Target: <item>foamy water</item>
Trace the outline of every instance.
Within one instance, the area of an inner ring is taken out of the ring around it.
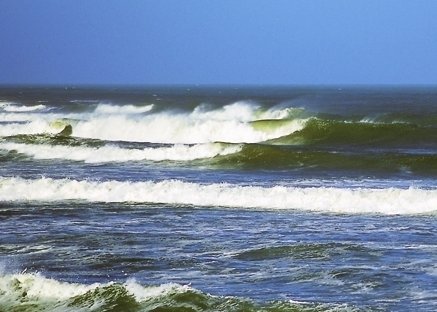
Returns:
[[[46,109],[46,106],[41,104],[37,105],[27,106],[19,105],[13,102],[4,102],[0,101],[0,110],[2,110],[8,112],[27,112],[38,111]]]
[[[0,125],[0,136],[9,136],[19,134],[31,134],[46,133],[55,134],[61,130],[55,124],[73,124],[73,136],[105,140],[146,142],[159,143],[178,143],[185,144],[221,142],[237,143],[246,142],[250,143],[263,141],[286,135],[301,129],[305,125],[305,120],[291,120],[267,131],[262,131],[254,128],[250,122],[257,120],[287,117],[287,113],[282,110],[272,110],[261,113],[256,107],[243,103],[232,104],[216,110],[206,110],[200,106],[189,113],[184,113],[171,111],[152,113],[153,105],[142,106],[138,107],[132,105],[122,106],[103,104],[99,104],[94,111],[85,113],[70,113],[62,115],[58,113],[36,114],[28,114],[24,116],[3,116],[3,120],[16,120],[25,121],[25,124],[8,124]]]
[[[0,150],[14,151],[28,155],[36,159],[56,159],[78,161],[82,161],[86,163],[126,162],[133,161],[186,161],[209,158],[235,153],[241,150],[241,147],[237,145],[226,145],[218,143],[213,143],[190,145],[185,145],[179,144],[168,147],[161,147],[137,149],[135,148],[127,149],[109,145],[101,147],[66,146],[58,145],[29,144],[11,143],[0,143]]]
[[[14,274],[0,275],[0,289],[2,296],[0,296],[0,308],[11,308],[18,304],[23,303],[29,304],[44,310],[57,311],[82,311],[86,309],[89,311],[104,309],[108,302],[119,299],[117,292],[125,291],[127,297],[132,296],[133,300],[138,304],[169,295],[173,293],[184,293],[188,291],[196,291],[190,287],[176,284],[167,284],[154,287],[145,287],[137,283],[133,280],[129,280],[122,284],[108,283],[104,284],[96,283],[88,285],[82,284],[61,282],[54,279],[47,278],[39,274],[24,274]],[[81,296],[89,300],[80,300]],[[104,290],[109,290],[108,294],[105,294]],[[98,294],[102,291],[102,295]]]
[[[253,208],[303,210],[339,213],[371,213],[394,214],[412,214],[437,212],[437,190],[409,189],[398,189],[394,188],[382,189],[347,189],[322,187],[306,188],[277,186],[265,187],[242,186],[226,184],[209,184],[205,185],[172,180],[157,182],[148,181],[142,182],[129,182],[109,181],[103,182],[81,181],[65,179],[59,180],[45,178],[34,180],[28,180],[17,178],[0,178],[0,200],[7,201],[47,201],[80,200],[95,202],[126,202],[179,204],[201,206],[247,208]]]

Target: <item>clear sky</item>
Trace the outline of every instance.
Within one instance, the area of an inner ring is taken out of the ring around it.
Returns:
[[[45,84],[290,84],[320,85],[325,84],[437,84],[437,0],[213,0],[0,0],[0,83]]]

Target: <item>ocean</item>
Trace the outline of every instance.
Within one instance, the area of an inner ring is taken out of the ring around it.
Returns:
[[[437,88],[311,87],[43,87],[5,87],[0,87],[0,311],[404,311],[437,311]]]

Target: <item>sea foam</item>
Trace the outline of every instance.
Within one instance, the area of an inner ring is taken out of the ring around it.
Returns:
[[[80,121],[73,129],[73,136],[110,140],[130,141],[160,143],[180,143],[184,144],[219,142],[240,143],[255,143],[283,136],[302,129],[306,121],[298,119],[289,121],[267,131],[262,131],[253,127],[251,122],[256,120],[273,117],[274,113],[270,111],[261,113],[256,106],[238,102],[213,110],[208,110],[202,105],[197,107],[191,112],[179,112],[167,111],[137,116],[125,114],[109,115],[99,113],[99,108],[96,109],[96,113],[90,118]]]
[[[95,202],[115,202],[160,203],[191,205],[207,207],[249,208],[266,209],[285,209],[340,213],[420,214],[425,213],[432,213],[437,211],[437,190],[432,190],[411,188],[407,189],[393,188],[380,189],[364,188],[350,189],[344,188],[275,186],[271,187],[249,186],[244,186],[229,184],[200,184],[174,180],[134,182],[108,181],[102,182],[79,180],[43,178],[32,180],[19,178],[3,177],[0,181],[0,201],[52,201],[77,200]]]
[[[261,111],[258,106],[242,102],[238,102],[215,109],[208,109],[202,105],[189,112],[185,112],[169,110],[157,112],[153,111],[153,104],[143,106],[98,104],[92,112],[73,113],[47,112],[43,114],[36,112],[29,112],[22,116],[16,113],[12,116],[7,114],[0,115],[0,119],[8,123],[0,125],[0,136],[9,136],[21,134],[55,134],[60,131],[59,127],[55,127],[61,120],[64,125],[70,121],[73,128],[72,135],[77,137],[98,139],[112,141],[127,141],[160,143],[187,144],[221,142],[236,143],[256,143],[280,137],[302,129],[306,124],[306,119],[284,119],[284,122],[272,124],[267,131],[253,126],[252,121],[271,119],[280,119],[287,116],[288,110],[275,110]]]
[[[122,284],[118,284],[111,282],[103,284],[101,283],[96,283],[88,285],[84,284],[62,282],[54,279],[47,278],[39,274],[31,273],[23,273],[19,274],[12,274],[0,275],[0,308],[13,308],[23,307],[23,311],[26,307],[39,306],[39,310],[62,311],[83,311],[87,307],[87,311],[100,310],[101,306],[111,301],[122,300],[116,296],[131,297],[138,303],[163,296],[172,293],[182,293],[188,291],[197,291],[187,286],[171,283],[158,286],[150,286],[146,287],[139,284],[133,280],[129,280]]]
[[[144,106],[124,105],[99,104],[94,111],[94,113],[101,114],[139,114],[148,112],[152,110],[154,106],[153,104],[148,105]]]
[[[209,294],[188,286],[174,283],[163,284],[156,286],[144,286],[131,279],[121,283],[110,282],[106,283],[95,283],[90,285],[64,282],[53,279],[47,278],[39,274],[30,273],[12,274],[0,275],[0,311],[7,311],[88,311],[156,311],[161,310],[170,311],[218,311],[259,311],[263,310],[288,311],[312,310],[317,311],[357,311],[346,305],[335,305],[308,303],[293,301],[269,302],[265,305],[259,305],[250,299],[227,296],[223,297]]]
[[[35,159],[60,159],[76,161],[82,161],[86,163],[126,162],[131,161],[187,161],[201,159],[212,158],[221,155],[226,155],[235,153],[241,150],[241,145],[229,145],[218,143],[212,143],[189,145],[178,144],[173,146],[138,149],[128,149],[110,145],[99,147],[69,146],[59,145],[28,144],[16,143],[6,143],[0,143],[0,150],[14,151],[31,156]]]
[[[0,105],[0,108],[7,112],[30,112],[43,110],[47,108],[46,106],[41,104],[37,105],[29,106],[19,105],[12,103],[5,103],[7,104]]]

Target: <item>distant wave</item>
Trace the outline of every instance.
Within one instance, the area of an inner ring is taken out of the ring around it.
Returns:
[[[186,144],[223,142],[234,143],[259,143],[279,145],[331,146],[406,146],[437,147],[437,139],[436,116],[401,115],[397,114],[368,117],[351,116],[347,118],[337,115],[332,115],[306,111],[302,108],[288,107],[277,107],[263,108],[255,103],[242,101],[219,107],[211,107],[205,104],[197,106],[191,110],[164,109],[155,104],[139,105],[117,105],[101,103],[87,105],[94,109],[78,112],[51,109],[40,112],[44,105],[28,106],[19,106],[4,102],[0,116],[0,137],[24,134],[57,134],[68,124],[72,126],[72,135],[76,137],[116,141]]]
[[[153,104],[148,105],[144,106],[124,105],[99,104],[96,108],[94,112],[94,113],[103,114],[139,114],[148,112],[152,110],[154,106]]]
[[[37,105],[27,106],[23,105],[19,105],[11,102],[0,102],[0,109],[7,112],[30,112],[43,110],[47,108],[46,106],[41,104]]]
[[[171,146],[138,149],[134,148],[128,149],[110,145],[95,147],[35,144],[7,143],[0,143],[0,150],[14,151],[20,153],[28,155],[36,159],[60,159],[76,161],[82,161],[88,163],[117,162],[138,161],[187,161],[199,159],[212,158],[221,155],[225,155],[238,152],[242,148],[238,145],[232,145],[217,143],[211,143],[191,145],[185,145],[179,144]]]
[[[290,109],[270,110],[262,111],[256,106],[238,102],[215,109],[209,109],[200,105],[190,112],[184,112],[172,110],[152,113],[153,105],[136,107],[131,105],[123,106],[100,104],[92,112],[82,113],[66,113],[27,114],[26,119],[20,118],[18,123],[16,118],[9,116],[0,116],[1,118],[11,123],[0,125],[0,136],[9,136],[21,134],[55,134],[61,130],[64,125],[71,124],[73,128],[72,136],[108,140],[161,143],[179,143],[184,144],[226,142],[232,143],[251,142],[260,142],[284,136],[301,129],[305,123],[305,119],[282,119],[280,123],[272,121],[269,125],[261,126],[252,122],[264,119],[272,119],[290,116]]]
[[[188,116],[176,115],[160,114],[149,116],[135,120],[126,118],[125,116],[102,117],[98,117],[88,121],[80,121],[77,125],[73,127],[73,135],[80,137],[95,138],[103,140],[111,140],[145,142],[160,143],[178,143],[185,144],[200,143],[223,142],[234,143],[249,142],[260,142],[285,135],[302,128],[302,122],[298,121],[292,121],[273,130],[268,132],[257,130],[249,123],[232,120],[223,121],[219,120],[196,120]]]
[[[4,111],[0,113],[0,149],[10,153],[1,155],[0,161],[19,159],[24,154],[35,159],[61,159],[91,163],[142,161],[189,161],[204,159],[202,164],[216,168],[281,170],[285,169],[331,171],[346,171],[374,173],[437,175],[437,128],[420,122],[424,118],[428,121],[436,116],[385,114],[371,117],[351,116],[347,119],[341,116],[309,112],[302,108],[275,106],[266,108],[249,101],[240,101],[231,104],[217,107],[204,104],[184,110],[151,104],[137,105],[116,105],[105,103],[83,104],[89,109],[74,113],[71,108],[65,112],[59,109],[38,110],[18,113]],[[3,103],[3,108],[15,104]],[[143,146],[149,143],[163,146]],[[125,147],[134,143],[139,145]]]
[[[359,147],[355,149],[350,148],[346,150],[337,149],[325,149],[315,150],[304,147],[258,144],[244,144],[238,152],[214,159],[212,163],[217,166],[227,168],[260,169],[279,169],[334,170],[338,171],[345,170],[355,170],[358,172],[383,172],[387,173],[394,172],[404,173],[411,172],[433,175],[437,174],[437,155],[427,150],[421,153],[416,150],[410,150],[388,149],[384,150],[386,146],[380,147],[378,151]]]
[[[329,146],[350,145],[355,146],[359,145],[376,146],[385,146],[388,144],[394,146],[417,145],[419,144],[426,147],[430,145],[437,146],[437,127],[425,127],[407,123],[397,123],[363,122],[336,120],[331,119],[311,118],[306,123],[304,127],[283,137],[271,140],[270,143],[275,144],[302,145],[322,145]]]
[[[290,209],[337,213],[370,213],[393,214],[410,214],[431,213],[437,211],[437,190],[388,188],[384,189],[376,189],[366,188],[350,189],[323,187],[310,187],[306,188],[286,186],[263,187],[253,186],[243,186],[227,184],[201,184],[184,182],[177,180],[167,180],[159,182],[148,181],[142,182],[126,182],[112,181],[100,182],[44,178],[31,180],[3,177],[0,181],[0,201],[52,201],[75,200],[95,202],[124,202],[177,204],[213,207],[254,208],[263,209]]]
[[[61,130],[53,127],[52,127],[48,121],[43,119],[36,119],[31,121],[10,122],[5,124],[0,124],[0,137],[11,136],[21,134],[31,134],[47,133],[56,134]]]
[[[288,169],[321,170],[353,170],[371,173],[418,173],[424,175],[437,175],[437,155],[430,153],[421,154],[397,151],[379,152],[361,150],[357,153],[325,150],[315,151],[302,148],[291,148],[287,146],[280,146],[260,144],[245,144],[213,143],[191,144],[164,144],[121,143],[52,135],[19,135],[5,138],[0,143],[0,151],[4,151],[0,157],[0,161],[20,159],[25,155],[34,159],[54,159],[76,161],[88,163],[127,162],[140,161],[172,161],[181,162],[202,160],[202,165],[218,168],[263,169],[277,170]]]
[[[123,114],[108,116],[98,114],[89,119],[79,121],[74,127],[73,136],[95,138],[103,140],[113,140],[160,143],[183,143],[187,144],[198,143],[225,142],[231,143],[252,142],[259,142],[289,134],[303,127],[304,120],[287,120],[281,123],[272,124],[268,129],[263,129],[253,126],[252,122],[259,119],[288,116],[283,110],[277,111],[272,110],[260,111],[258,107],[244,102],[238,102],[215,109],[209,109],[205,106],[198,106],[191,112],[164,111],[143,116],[130,116]]]

